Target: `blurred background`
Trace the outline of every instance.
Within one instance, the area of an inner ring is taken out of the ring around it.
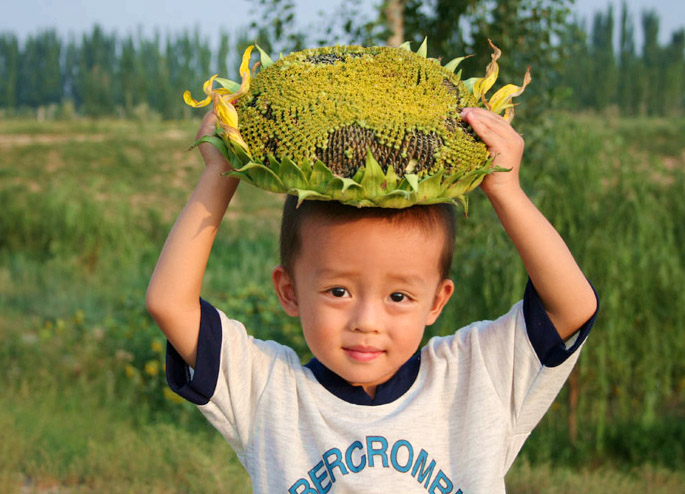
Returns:
[[[490,57],[489,38],[503,51],[498,84],[518,83],[530,64],[533,81],[519,101],[514,125],[527,140],[521,182],[536,204],[564,236],[601,298],[601,312],[575,372],[507,475],[508,493],[681,493],[685,488],[685,229],[685,3],[675,0],[616,2],[605,0],[376,0],[264,0],[223,2],[28,0],[1,4],[0,34],[0,363],[6,378],[0,397],[0,493],[245,493],[250,483],[229,447],[190,404],[182,402],[165,387],[164,339],[144,309],[144,292],[165,237],[203,168],[199,156],[188,149],[204,111],[185,107],[181,95],[187,88],[200,97],[204,80],[215,73],[235,80],[243,49],[255,41],[275,58],[294,50],[330,44],[397,44],[408,39],[415,50],[427,35],[429,56],[446,62],[458,56],[473,55],[462,63],[464,78],[482,75]],[[282,313],[270,286],[270,271],[278,261],[277,236],[282,198],[242,184],[221,229],[207,271],[203,296],[246,325],[257,338],[274,338],[295,348],[306,361],[309,356],[297,322]],[[451,333],[472,320],[496,318],[522,296],[527,275],[483,194],[473,192],[468,216],[460,220],[453,273],[457,291],[438,323],[428,328],[426,337]]]

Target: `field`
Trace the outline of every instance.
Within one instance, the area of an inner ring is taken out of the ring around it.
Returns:
[[[166,388],[164,377],[164,339],[143,308],[146,285],[167,232],[202,170],[199,155],[185,151],[194,134],[197,122],[140,122],[112,120],[49,122],[0,120],[0,364],[5,377],[0,395],[0,493],[249,493],[249,481],[230,449],[190,404],[182,403]],[[602,299],[600,315],[573,377],[532,436],[506,479],[510,493],[681,493],[685,485],[685,267],[685,120],[614,119],[588,115],[556,114],[523,129],[527,145],[522,182],[535,202],[560,231]],[[218,236],[207,273],[203,296],[253,328],[262,328],[255,336],[288,342],[305,360],[309,357],[296,321],[281,313],[270,287],[270,270],[277,262],[277,235],[281,198],[242,185]],[[427,336],[448,333],[472,320],[496,317],[521,297],[527,275],[481,192],[472,194],[468,217],[460,221],[453,273],[457,291],[442,317]]]

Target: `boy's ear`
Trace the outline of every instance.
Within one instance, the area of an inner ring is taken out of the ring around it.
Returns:
[[[427,317],[426,325],[430,325],[435,322],[441,313],[444,307],[454,292],[454,283],[449,279],[444,279],[439,285],[435,296],[433,305]]]
[[[272,272],[272,279],[275,290],[280,303],[285,312],[290,316],[295,317],[299,317],[299,308],[296,297],[294,283],[291,277],[283,266],[279,265],[274,268]]]

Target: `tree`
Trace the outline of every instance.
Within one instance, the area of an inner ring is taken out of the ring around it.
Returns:
[[[4,108],[10,110],[14,110],[17,105],[17,86],[19,67],[19,46],[16,36],[9,34],[2,34],[0,37],[0,108]]]
[[[615,95],[618,78],[613,42],[614,23],[613,12],[613,6],[609,5],[606,15],[596,11],[594,18],[591,39],[590,55],[593,68],[590,81],[593,88],[592,92],[593,98],[591,102],[592,106],[601,111],[615,101]]]
[[[285,53],[305,49],[306,35],[298,30],[295,13],[295,0],[258,0],[255,4],[259,10],[258,18],[260,22],[252,22],[250,27],[255,34],[259,34],[258,43],[271,46],[272,51]]]
[[[646,101],[647,113],[650,115],[663,114],[664,109],[661,95],[663,94],[663,79],[661,63],[662,59],[661,48],[658,43],[659,25],[659,20],[657,14],[653,11],[645,11],[642,15],[642,21],[644,40],[643,50],[644,78],[647,82],[646,87]]]
[[[97,24],[90,35],[84,35],[82,40],[77,81],[77,85],[82,96],[83,111],[89,116],[102,116],[114,113],[115,104],[114,80],[116,56],[116,45],[114,35],[107,36]]]
[[[619,41],[618,81],[617,90],[617,102],[623,113],[630,115],[635,115],[639,113],[643,97],[642,92],[642,83],[643,79],[638,76],[641,72],[640,62],[636,54],[634,38],[634,28],[626,2],[624,1],[621,8],[620,34]]]
[[[663,65],[664,63],[663,75],[664,81],[662,99],[665,114],[674,115],[680,114],[684,108],[685,78],[685,65],[683,56],[685,49],[685,29],[681,29],[673,33],[671,41],[665,49],[663,53]]]
[[[220,41],[219,48],[217,54],[217,61],[216,70],[220,77],[228,77],[228,67],[227,62],[229,54],[229,37],[226,32],[222,31],[220,37]]]
[[[405,0],[387,0],[383,8],[383,11],[387,19],[387,26],[391,34],[387,41],[387,46],[399,46],[404,40],[404,14]]]

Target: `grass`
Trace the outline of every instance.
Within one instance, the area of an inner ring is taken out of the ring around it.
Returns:
[[[179,402],[165,390],[163,338],[142,307],[146,284],[169,228],[202,170],[199,155],[183,151],[194,138],[195,122],[128,122],[107,120],[39,123],[27,120],[0,121],[0,362],[7,379],[0,397],[0,492],[116,493],[121,492],[249,492],[248,481],[232,451],[190,404]],[[558,115],[524,131],[528,145],[522,180],[533,199],[561,232],[602,297],[602,312],[577,369],[580,377],[579,437],[574,444],[568,440],[566,389],[532,435],[507,478],[509,492],[681,492],[684,481],[685,340],[680,336],[685,325],[685,291],[677,289],[685,278],[685,240],[683,120],[602,121],[595,117]],[[241,185],[215,244],[202,295],[260,332],[258,336],[288,342],[306,358],[307,351],[296,322],[282,314],[269,285],[270,269],[277,261],[277,238],[280,198]],[[428,333],[445,334],[472,320],[495,317],[520,297],[526,276],[516,254],[480,192],[472,196],[469,218],[460,221],[453,277],[458,288],[443,317]]]

